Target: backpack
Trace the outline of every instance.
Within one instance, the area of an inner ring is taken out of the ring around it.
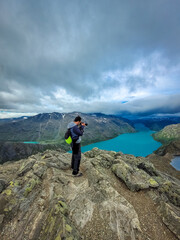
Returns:
[[[70,128],[68,129],[67,130],[64,136],[66,143],[71,144],[72,141]]]

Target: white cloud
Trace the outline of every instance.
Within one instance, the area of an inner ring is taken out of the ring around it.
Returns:
[[[176,93],[180,91],[179,82],[180,68],[180,64],[173,66],[170,65],[168,60],[164,58],[161,54],[156,52],[152,54],[148,57],[140,59],[131,67],[127,68],[123,70],[119,70],[109,71],[102,73],[102,77],[103,81],[107,81],[112,82],[112,87],[108,88],[101,91],[101,100],[109,99],[107,100],[109,101],[117,100],[121,101],[146,97],[165,93],[165,95],[169,93]],[[113,86],[113,82],[117,82],[115,86]]]
[[[32,113],[24,112],[26,113],[11,111],[13,112],[6,111],[2,110],[4,111],[0,110],[0,119],[15,118],[21,117],[24,116],[33,116],[37,114],[38,113]]]

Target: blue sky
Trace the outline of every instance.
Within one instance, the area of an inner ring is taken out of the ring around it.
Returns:
[[[138,0],[134,1],[116,0],[101,0],[97,1],[77,0],[69,1],[47,0],[31,1],[19,0],[0,0],[0,118],[13,116],[30,115],[45,112],[70,112],[74,111],[89,112],[101,112],[109,114],[134,114],[142,116],[153,115],[180,115],[180,109],[180,30],[179,26],[180,18],[180,5],[178,0],[154,0],[150,1]]]

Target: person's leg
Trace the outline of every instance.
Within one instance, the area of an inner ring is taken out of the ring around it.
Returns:
[[[72,150],[72,154],[71,165],[72,170],[74,167],[74,154]]]
[[[72,153],[71,166],[72,170],[74,167],[74,156],[73,145],[73,141],[71,144]]]
[[[78,156],[78,158],[77,167],[79,173],[79,169],[81,160],[81,144],[79,143]]]
[[[79,150],[80,150],[80,146],[79,142],[77,145],[77,143],[73,143],[73,175],[74,175],[78,174],[79,170],[80,160],[81,156]]]

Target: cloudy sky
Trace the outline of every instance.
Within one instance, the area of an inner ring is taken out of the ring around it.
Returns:
[[[179,0],[153,0],[149,1],[141,0],[53,0],[0,0],[0,118],[47,112],[70,112],[74,111],[128,114],[134,114],[142,116],[151,115],[169,115],[180,114],[180,7]]]

